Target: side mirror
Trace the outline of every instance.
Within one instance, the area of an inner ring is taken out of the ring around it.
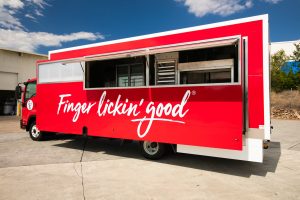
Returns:
[[[21,99],[22,89],[20,85],[17,85],[15,91],[15,99],[17,100]]]

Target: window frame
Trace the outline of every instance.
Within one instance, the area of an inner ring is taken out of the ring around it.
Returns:
[[[177,75],[178,81],[178,85],[192,86],[193,85],[206,85],[204,86],[211,85],[218,85],[229,84],[240,83],[240,71],[237,72],[239,72],[238,81],[236,82],[234,82],[234,61],[232,58],[233,62],[233,65],[229,67],[228,65],[226,66],[221,66],[217,67],[211,66],[213,67],[200,68],[196,70],[194,69],[180,69],[178,66],[178,71]],[[230,69],[231,79],[231,81],[230,82],[218,83],[206,83],[188,84],[180,84],[181,81],[180,76],[181,72],[202,71],[216,70],[217,69]],[[240,69],[240,65],[238,65],[238,69]],[[206,62],[208,61],[204,61],[202,62]]]
[[[25,95],[24,96],[24,102],[26,102],[33,97],[36,96],[36,91],[37,87],[36,89],[37,85],[37,81],[33,81],[31,82],[27,82],[26,87]],[[32,94],[29,98],[25,97],[27,96],[28,86],[29,85],[31,84],[34,84],[35,86],[35,92],[33,96]]]
[[[37,64],[37,84],[45,84],[62,83],[66,83],[71,82],[69,83],[76,82],[80,82],[85,80],[85,62],[81,60],[75,60],[69,59],[67,60],[54,61],[48,62],[44,62]],[[81,68],[82,72],[82,77],[79,81],[79,79],[68,80],[50,81],[40,81],[40,66],[43,65],[51,64],[55,64],[56,63],[60,63],[64,65],[66,65],[76,63],[80,63]]]
[[[128,79],[128,86],[125,87],[125,86],[122,88],[130,88],[134,87],[134,88],[138,87],[142,87],[146,86],[146,76],[145,72],[146,70],[146,66],[142,63],[137,62],[137,63],[124,64],[116,65],[115,64],[116,70],[116,85],[118,86],[114,87],[108,87],[111,88],[121,88],[117,85],[119,84],[118,79],[118,67],[122,67],[125,66],[127,67]],[[141,65],[144,67],[142,68],[143,74],[143,81],[144,85],[142,86],[131,86],[131,78],[132,74],[131,71],[131,66],[135,66],[133,65]],[[104,88],[106,88],[105,86]]]

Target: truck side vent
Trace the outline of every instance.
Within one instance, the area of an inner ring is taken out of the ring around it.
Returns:
[[[176,83],[176,62],[175,60],[172,60],[168,61],[157,61],[156,66],[156,85],[175,85]]]

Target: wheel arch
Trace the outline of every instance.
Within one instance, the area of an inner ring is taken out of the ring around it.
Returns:
[[[27,121],[26,131],[29,131],[31,123],[35,121],[36,121],[36,115],[32,115],[31,117],[30,115],[28,122]]]

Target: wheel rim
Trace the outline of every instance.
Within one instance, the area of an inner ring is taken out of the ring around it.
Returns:
[[[154,142],[144,141],[143,146],[144,149],[147,154],[151,155],[155,155],[159,150],[159,144],[156,142]]]
[[[35,138],[39,137],[40,133],[40,132],[36,126],[35,124],[32,128],[31,133],[34,138]]]

